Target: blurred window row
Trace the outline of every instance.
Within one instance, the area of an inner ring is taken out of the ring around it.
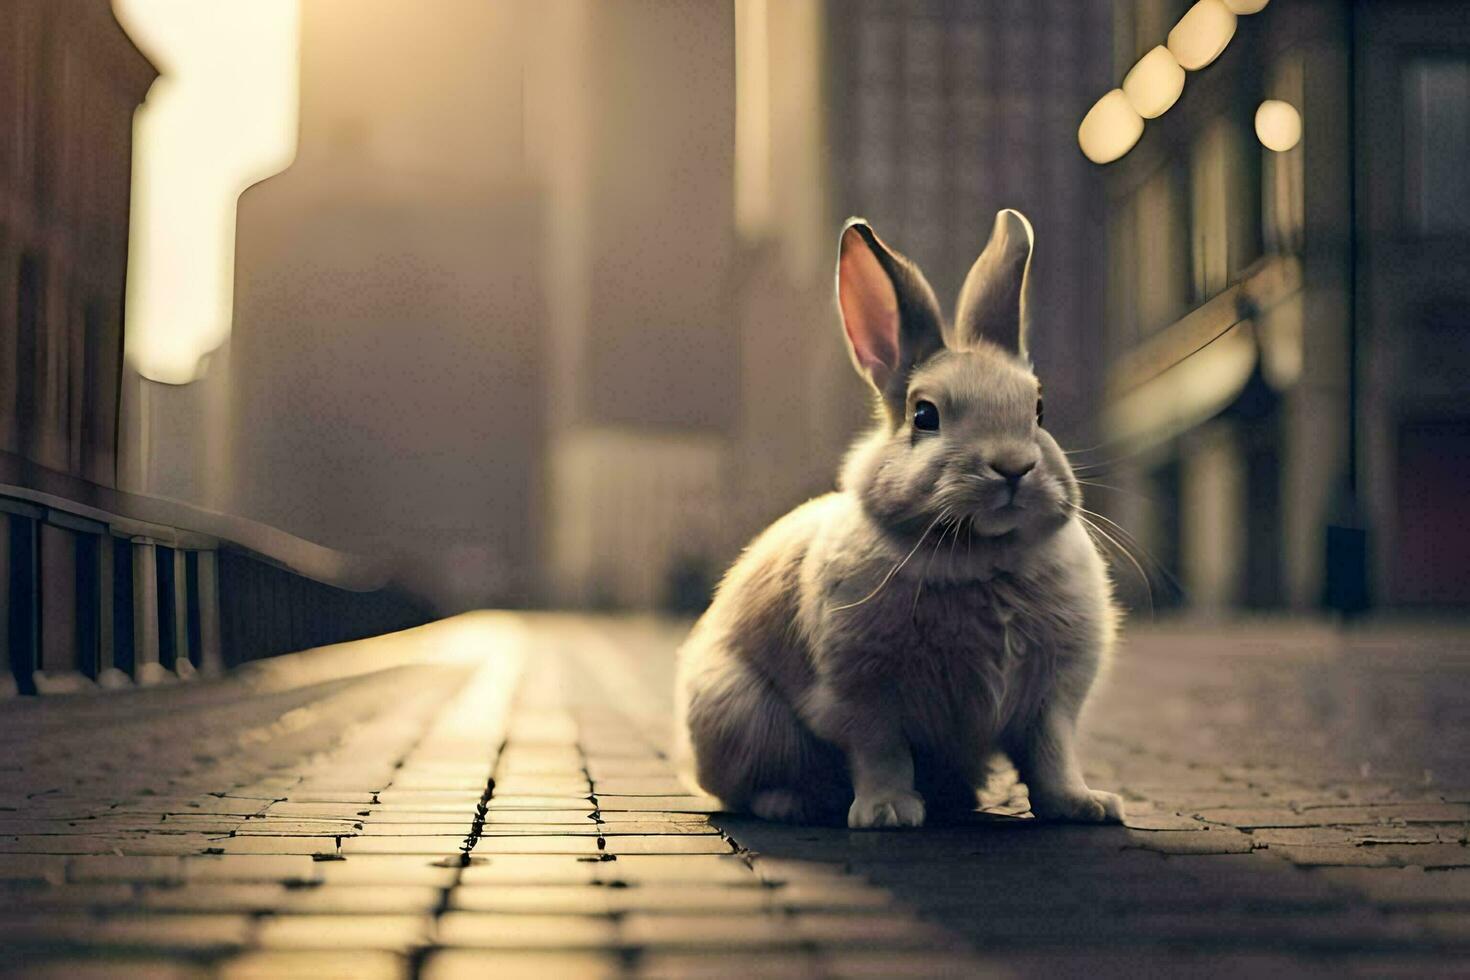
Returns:
[[[1252,129],[1253,104],[1244,103],[1207,121],[1129,192],[1112,227],[1111,251],[1116,263],[1112,322],[1138,334],[1118,339],[1126,345],[1170,324],[1224,290],[1263,254],[1300,252],[1305,236],[1304,142],[1281,154],[1260,146]],[[1439,55],[1406,59],[1401,73],[1404,145],[1402,235],[1423,237],[1470,234],[1470,76],[1470,57]],[[1301,107],[1305,95],[1301,62],[1288,59],[1276,69],[1269,86],[1273,96]]]

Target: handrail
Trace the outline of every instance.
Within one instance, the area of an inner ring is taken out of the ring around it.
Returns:
[[[369,593],[388,585],[392,567],[383,560],[333,549],[250,519],[216,512],[178,500],[117,490],[37,464],[21,456],[0,449],[0,496],[41,506],[71,517],[108,525],[115,533],[178,548],[209,549],[225,546],[246,551],[307,578],[348,591]]]

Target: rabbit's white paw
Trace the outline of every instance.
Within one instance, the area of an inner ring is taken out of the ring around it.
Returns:
[[[1121,823],[1123,819],[1123,800],[1116,794],[1102,791],[1088,790],[1086,795],[1053,799],[1033,799],[1031,809],[1038,819],[1094,823]]]
[[[854,801],[848,813],[848,826],[855,829],[876,828],[918,827],[923,825],[925,818],[925,807],[922,798],[914,792],[901,792],[893,794],[858,796]]]

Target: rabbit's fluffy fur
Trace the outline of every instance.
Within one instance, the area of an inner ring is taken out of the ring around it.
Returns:
[[[1002,211],[986,248],[965,282],[954,323],[945,323],[921,273],[854,218],[839,241],[838,300],[853,362],[876,390],[880,421],[846,458],[838,490],[800,506],[759,535],[735,564],[681,650],[678,681],[679,735],[696,782],[726,805],[772,819],[815,822],[845,815],[851,827],[919,826],[928,808],[973,808],[992,750],[1004,750],[1018,767],[1037,817],[1094,821],[1121,820],[1120,798],[1087,787],[1073,748],[1078,715],[1113,641],[1117,617],[1104,564],[1078,517],[1079,489],[1064,455],[1040,423],[1039,386],[1025,357],[1026,293],[1032,234],[1019,212]]]

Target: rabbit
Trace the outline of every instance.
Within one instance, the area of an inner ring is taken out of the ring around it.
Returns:
[[[1009,208],[997,214],[989,241],[965,279],[952,324],[945,324],[932,290],[915,264],[886,246],[864,219],[850,219],[840,232],[836,295],[851,359],[875,393],[877,422],[844,459],[837,490],[802,504],[760,534],[731,567],[678,653],[676,740],[690,778],[730,809],[788,822],[841,821],[853,828],[919,827],[929,809],[974,808],[994,750],[1007,752],[1028,788],[1032,813],[1040,819],[1121,822],[1122,800],[1085,784],[1074,746],[1079,713],[1113,645],[1119,618],[1105,564],[1078,516],[1081,494],[1066,457],[1043,425],[1041,390],[1026,355],[1027,293],[1033,233],[1025,216]]]

